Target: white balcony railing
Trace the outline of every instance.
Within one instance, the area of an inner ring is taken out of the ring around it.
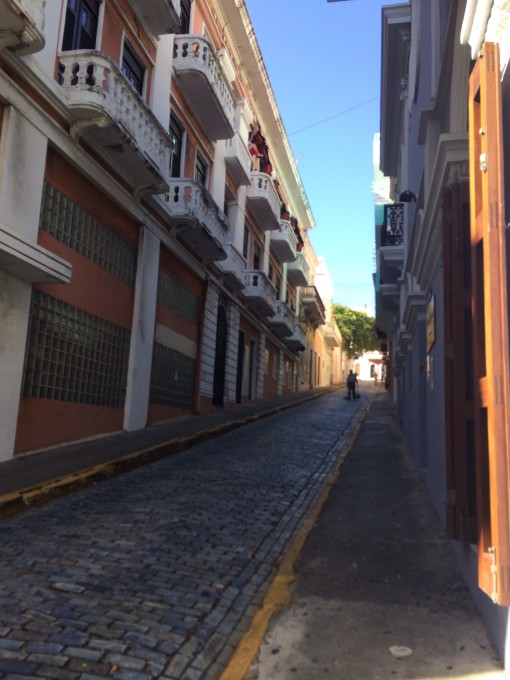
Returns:
[[[236,184],[247,186],[251,184],[251,157],[247,147],[241,137],[240,133],[236,131],[233,137],[225,141],[225,161],[229,173]]]
[[[291,223],[286,220],[280,220],[279,229],[271,232],[271,247],[280,262],[292,262],[296,259],[297,253],[298,238]]]
[[[227,284],[234,289],[239,290],[244,287],[245,281],[245,273],[246,265],[245,260],[232,243],[226,243],[225,250],[227,254],[226,259],[217,263],[217,266],[221,272]]]
[[[155,35],[163,35],[177,32],[180,26],[181,9],[179,0],[130,0],[133,6],[135,11],[149,29]]]
[[[288,263],[287,270],[287,276],[288,282],[295,286],[303,286],[308,284],[309,274],[309,266],[303,253],[297,253],[296,261]]]
[[[295,317],[292,311],[285,302],[279,300],[276,304],[276,314],[269,319],[269,324],[273,333],[279,337],[284,337],[292,335],[294,328],[294,321]]]
[[[44,33],[44,3],[36,0],[0,0],[0,50],[8,48],[22,55],[31,54],[37,52],[43,48],[45,42]]]
[[[275,230],[279,228],[280,218],[280,209],[281,203],[272,179],[269,175],[259,172],[251,172],[251,183],[247,191],[247,203],[259,226],[263,230]]]
[[[71,134],[85,136],[117,171],[131,179],[138,186],[147,188],[156,185],[158,192],[166,191],[170,153],[170,137],[148,106],[133,88],[110,57],[100,52],[80,50],[60,53],[58,81],[65,93],[65,100],[73,119]]]
[[[291,351],[303,351],[306,347],[306,332],[304,328],[301,323],[294,319],[293,330],[291,335],[283,338],[283,341]]]
[[[213,141],[231,138],[234,134],[234,117],[235,109],[233,97],[212,45],[203,35],[176,35],[174,42],[173,65],[178,86],[209,139]]]
[[[249,307],[258,315],[264,317],[273,316],[276,312],[276,290],[266,275],[261,271],[257,270],[245,271],[245,285],[242,293]]]
[[[218,260],[225,260],[227,256],[225,245],[228,227],[224,217],[220,212],[217,205],[212,197],[202,184],[190,179],[171,179],[170,184],[170,190],[164,202],[172,224],[173,231],[193,249],[197,255],[205,259]]]

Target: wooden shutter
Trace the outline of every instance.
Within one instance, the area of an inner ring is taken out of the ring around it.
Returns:
[[[475,412],[478,495],[479,546],[479,585],[496,603],[508,606],[510,602],[510,558],[509,465],[509,359],[503,173],[502,110],[498,45],[486,43],[469,80],[469,133],[471,232],[473,290],[473,336],[475,392]]]
[[[474,405],[472,322],[471,302],[472,298],[469,186],[467,182],[445,189],[443,199],[444,320],[445,338],[445,410],[447,501],[447,526],[449,538],[472,543],[478,542],[477,521],[477,494]]]

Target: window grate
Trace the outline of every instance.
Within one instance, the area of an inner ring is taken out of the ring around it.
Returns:
[[[130,339],[130,332],[41,292],[33,289],[24,373],[23,396],[122,408],[124,403]]]
[[[160,271],[158,285],[158,302],[164,305],[193,324],[197,324],[199,320],[200,309],[198,296],[182,285],[175,279],[167,274],[166,272]]]
[[[43,192],[40,222],[40,228],[58,240],[130,285],[134,286],[136,274],[136,250],[114,232],[84,210],[50,184],[45,182]]]
[[[164,346],[158,343],[154,344],[150,402],[155,404],[180,408],[193,409],[194,390],[195,360],[173,349]]]

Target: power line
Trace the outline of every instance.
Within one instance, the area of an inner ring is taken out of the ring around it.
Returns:
[[[358,104],[351,107],[326,118],[316,122],[294,131],[287,134],[287,136],[293,135],[322,124],[340,116],[354,110],[359,108],[379,99],[379,97],[377,96]]]

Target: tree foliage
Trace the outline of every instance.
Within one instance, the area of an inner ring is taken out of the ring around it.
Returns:
[[[333,304],[333,313],[344,340],[344,349],[350,358],[354,359],[360,356],[366,351],[373,351],[379,349],[379,342],[374,330],[375,324],[375,319],[364,312],[356,311],[340,304]]]

